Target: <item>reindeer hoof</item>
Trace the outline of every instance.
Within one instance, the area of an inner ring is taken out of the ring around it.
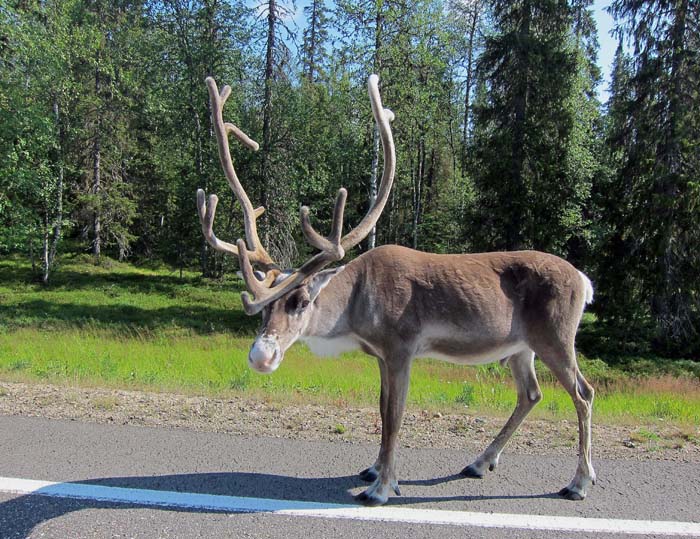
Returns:
[[[572,490],[566,487],[559,491],[559,495],[569,500],[576,501],[580,501],[585,498],[585,494]]]
[[[476,478],[481,479],[485,475],[477,469],[473,464],[471,464],[464,468],[460,473],[462,476],[470,478]]]
[[[368,493],[368,491],[364,491],[357,495],[353,498],[360,503],[366,506],[373,507],[383,505],[388,501],[388,498],[377,495],[376,492]]]
[[[379,474],[374,468],[375,467],[371,467],[364,470],[359,473],[359,478],[363,481],[372,483],[377,479]]]

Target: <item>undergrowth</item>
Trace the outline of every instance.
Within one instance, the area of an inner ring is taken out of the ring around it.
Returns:
[[[248,369],[246,355],[258,321],[243,314],[239,294],[242,283],[236,278],[215,281],[204,279],[192,272],[180,273],[166,268],[140,267],[114,262],[97,267],[80,256],[66,259],[48,287],[31,281],[28,265],[16,259],[0,261],[0,379],[127,388],[206,394],[252,394],[273,397],[282,395],[309,401],[348,404],[375,404],[379,397],[379,378],[376,361],[360,353],[346,354],[339,359],[316,359],[304,346],[295,345],[287,354],[281,368],[270,376],[261,376]],[[598,420],[632,423],[641,419],[700,424],[700,364],[689,360],[662,360],[653,356],[587,357],[593,348],[584,345],[579,360],[581,370],[596,389],[595,413]],[[497,363],[476,367],[467,367],[431,360],[417,360],[414,365],[409,401],[415,407],[468,409],[478,413],[509,414],[517,399],[509,371]],[[539,360],[536,366],[545,397],[533,414],[543,417],[576,417],[571,399]],[[581,331],[589,337],[596,320],[587,314]],[[109,401],[98,404],[108,409]]]

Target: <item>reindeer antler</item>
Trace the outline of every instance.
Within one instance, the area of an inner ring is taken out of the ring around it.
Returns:
[[[231,91],[226,85],[219,94],[213,78],[207,78],[214,122],[221,162],[231,187],[243,207],[248,245],[240,238],[235,246],[217,239],[213,234],[212,226],[217,200],[215,195],[210,196],[208,208],[204,200],[205,196],[202,190],[198,190],[198,206],[204,234],[208,242],[216,249],[238,255],[242,273],[250,294],[243,291],[242,298],[245,311],[249,314],[255,314],[299,285],[307,278],[331,263],[343,259],[346,251],[362,241],[376,224],[387,201],[395,173],[395,150],[390,124],[395,117],[391,111],[383,108],[378,88],[378,76],[371,75],[368,82],[369,95],[375,120],[378,125],[384,153],[384,169],[376,201],[356,228],[341,238],[347,191],[343,188],[339,189],[334,209],[331,231],[328,237],[321,236],[311,225],[308,206],[301,207],[301,224],[304,235],[308,242],[320,251],[283,280],[272,286],[280,271],[259,242],[255,220],[263,211],[262,207],[254,210],[235,173],[229,151],[227,134],[231,132],[244,144],[255,151],[259,146],[232,124],[223,122],[222,111],[223,105]],[[268,272],[263,282],[257,279],[252,266],[257,263]]]
[[[261,243],[257,233],[256,219],[264,212],[264,207],[254,209],[236,174],[230,153],[228,138],[228,133],[233,133],[240,142],[255,152],[260,146],[236,126],[223,120],[223,107],[231,93],[231,88],[227,85],[223,87],[220,93],[214,79],[207,76],[206,83],[209,92],[213,127],[217,138],[220,161],[229,184],[243,210],[245,233],[247,241],[246,253],[249,259],[266,271],[278,268]],[[218,201],[218,196],[211,194],[207,205],[204,191],[200,188],[197,192],[197,203],[203,234],[210,245],[217,250],[235,255],[239,255],[239,248],[227,242],[219,240],[213,232],[213,222]]]
[[[381,98],[378,87],[379,77],[374,74],[369,77],[368,84],[368,89],[373,115],[377,124],[382,144],[384,159],[383,172],[376,200],[358,226],[345,235],[341,241],[343,248],[347,251],[364,239],[376,225],[386,204],[393,182],[396,164],[395,149],[390,123],[396,118],[391,110],[383,108]]]

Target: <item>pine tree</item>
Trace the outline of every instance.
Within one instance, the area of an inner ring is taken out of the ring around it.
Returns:
[[[625,271],[633,282],[641,301],[640,307],[622,316],[628,320],[647,313],[655,330],[657,349],[667,352],[693,354],[700,352],[700,260],[696,249],[700,239],[700,193],[697,187],[697,172],[700,168],[700,101],[697,88],[700,77],[700,52],[698,33],[700,5],[689,0],[658,0],[642,3],[625,0],[616,0],[610,8],[616,20],[618,35],[630,41],[635,54],[630,80],[615,97],[628,111],[629,123],[625,128],[630,137],[629,143],[617,147],[622,156],[618,182],[627,184],[620,202],[622,235],[629,254],[608,271]],[[632,261],[632,265],[620,266],[625,259]]]
[[[473,104],[474,86],[476,82],[476,66],[483,39],[482,34],[487,2],[483,0],[466,1],[462,0],[449,0],[447,4],[449,9],[450,32],[455,43],[456,54],[458,58],[459,70],[464,72],[464,90],[461,135],[461,146],[460,164],[463,173],[467,172],[473,124]]]
[[[593,196],[596,208],[597,237],[596,300],[593,306],[600,315],[617,326],[627,326],[629,332],[636,324],[631,324],[640,314],[639,306],[643,303],[640,297],[636,279],[629,270],[621,271],[621,268],[633,268],[636,264],[633,259],[634,248],[632,244],[628,219],[629,213],[626,202],[629,198],[627,177],[622,174],[626,158],[629,154],[634,137],[631,119],[635,112],[631,104],[631,89],[630,82],[632,75],[631,58],[625,52],[622,40],[620,40],[614,58],[609,89],[610,95],[607,105],[605,136],[607,169],[595,187]]]
[[[0,40],[3,44],[0,60],[0,104],[0,225],[0,249],[20,249],[29,251],[33,266],[36,266],[36,251],[40,253],[37,274],[43,284],[48,284],[58,254],[66,217],[65,206],[67,179],[67,154],[70,144],[67,133],[74,89],[70,68],[73,34],[69,16],[73,3],[43,2],[20,5],[14,9],[7,7],[0,11]]]
[[[255,137],[258,125],[257,112],[251,105],[252,97],[258,90],[259,52],[250,45],[253,33],[250,11],[239,2],[163,0],[154,4],[153,14],[148,20],[149,30],[142,42],[148,56],[144,69],[146,92],[139,117],[142,145],[151,150],[143,156],[144,185],[139,194],[149,202],[143,206],[138,224],[144,229],[142,249],[156,250],[158,255],[182,267],[198,259],[202,273],[206,275],[220,275],[226,264],[235,262],[211,252],[202,236],[198,221],[193,218],[194,194],[198,187],[221,196],[220,215],[231,215],[228,220],[218,219],[217,226],[220,234],[235,238],[243,232],[239,222],[232,217],[238,209],[220,167],[210,119],[208,97],[204,81],[207,76],[214,76],[221,86],[229,83],[235,90],[227,102],[226,115]],[[251,152],[231,143],[236,162],[244,161],[246,170],[253,169]],[[247,174],[246,184],[251,194],[259,200],[260,186],[254,174]]]
[[[290,267],[297,257],[297,251],[293,235],[293,210],[295,205],[293,201],[288,169],[289,162],[286,156],[289,146],[280,134],[285,130],[283,108],[292,105],[289,74],[290,52],[280,33],[284,29],[291,36],[284,23],[285,16],[289,13],[289,9],[285,3],[277,0],[266,0],[266,27],[265,56],[263,76],[262,129],[262,141],[259,159],[259,180],[262,190],[262,203],[266,210],[261,223],[263,240],[273,258],[286,267]]]
[[[303,35],[302,52],[303,74],[307,81],[312,83],[324,77],[323,67],[327,59],[326,43],[329,35],[328,32],[329,22],[327,14],[327,9],[324,0],[312,0],[310,4],[304,7],[304,12],[307,17],[307,27],[304,31]]]
[[[486,102],[476,110],[478,124],[475,137],[475,178],[478,196],[473,229],[478,236],[477,247],[484,249],[511,249],[534,248],[566,254],[567,243],[581,230],[583,206],[587,198],[588,180],[575,169],[574,163],[580,160],[572,144],[576,145],[578,56],[576,44],[572,42],[572,11],[566,3],[554,0],[539,2],[521,0],[516,2],[496,1],[493,6],[494,33],[486,38],[485,49],[479,63],[479,77],[486,85]]]

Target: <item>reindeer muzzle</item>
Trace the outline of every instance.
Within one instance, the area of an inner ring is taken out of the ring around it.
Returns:
[[[248,358],[250,367],[260,373],[269,374],[276,370],[281,362],[282,355],[278,341],[275,337],[270,337],[265,336],[257,338],[250,350]]]

